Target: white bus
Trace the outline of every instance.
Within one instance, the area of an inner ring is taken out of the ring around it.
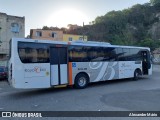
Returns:
[[[141,76],[146,75],[152,75],[152,67],[150,59],[150,49],[146,47],[119,46],[101,42],[65,42],[45,40],[36,40],[20,38],[13,38],[11,41],[10,50],[9,73],[8,81],[12,87],[17,88],[47,88],[61,86],[71,86],[73,85],[78,88],[84,88],[89,84],[87,83],[102,81],[111,80],[115,80],[129,78],[137,79]]]

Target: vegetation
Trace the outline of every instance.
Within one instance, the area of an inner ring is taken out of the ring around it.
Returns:
[[[104,15],[105,16],[100,16],[95,19],[95,21],[89,22],[93,24],[84,26],[84,28],[79,28],[75,30],[68,30],[68,33],[77,34],[84,34],[88,36],[89,40],[101,41],[110,42],[111,44],[126,45],[134,45],[145,46],[149,47],[153,50],[155,47],[159,47],[160,45],[160,35],[155,35],[159,33],[160,33],[160,27],[157,27],[158,25],[160,26],[160,0],[152,0],[148,3],[141,5],[139,4],[135,5],[128,9],[125,9],[121,11],[111,11]],[[153,25],[157,24],[157,26]]]
[[[160,2],[159,0],[150,0],[150,3],[153,5],[159,4]]]
[[[160,45],[160,34],[159,36],[160,30],[160,0],[150,0],[150,3],[142,4],[144,5],[138,4],[137,4],[131,7],[132,8],[125,9],[121,11],[111,11],[106,14],[103,16],[99,16],[93,21],[89,23],[92,25],[86,25],[83,27],[75,29],[70,29],[68,30],[64,28],[58,29],[60,28],[50,27],[44,26],[43,29],[47,29],[62,30],[66,33],[75,34],[82,34],[87,35],[89,40],[110,42],[111,44],[124,45],[132,45],[145,46],[149,47],[153,50],[155,47],[159,47]]]

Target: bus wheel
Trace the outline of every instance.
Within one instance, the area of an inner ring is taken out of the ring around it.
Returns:
[[[86,88],[89,82],[89,79],[87,75],[83,73],[81,73],[77,75],[75,79],[75,84],[74,84],[76,88],[81,89]]]
[[[134,81],[138,80],[141,75],[141,71],[137,69],[136,69],[134,73],[134,78],[133,79]]]

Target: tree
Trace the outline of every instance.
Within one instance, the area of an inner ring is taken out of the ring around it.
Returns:
[[[50,27],[46,26],[43,26],[42,30],[50,30]]]
[[[154,41],[153,39],[149,38],[145,38],[144,40],[140,41],[139,46],[147,47],[151,48],[151,51],[155,50],[154,49],[159,47],[160,45],[160,41],[156,40],[158,41]]]
[[[150,0],[150,3],[153,5],[160,4],[160,0]]]
[[[61,29],[57,27],[53,27],[51,26],[52,27],[45,26],[43,26],[42,30],[59,30]]]

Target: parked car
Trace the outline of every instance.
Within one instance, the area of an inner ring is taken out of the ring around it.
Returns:
[[[8,71],[6,67],[2,66],[0,66],[0,79],[7,79],[8,75]]]

